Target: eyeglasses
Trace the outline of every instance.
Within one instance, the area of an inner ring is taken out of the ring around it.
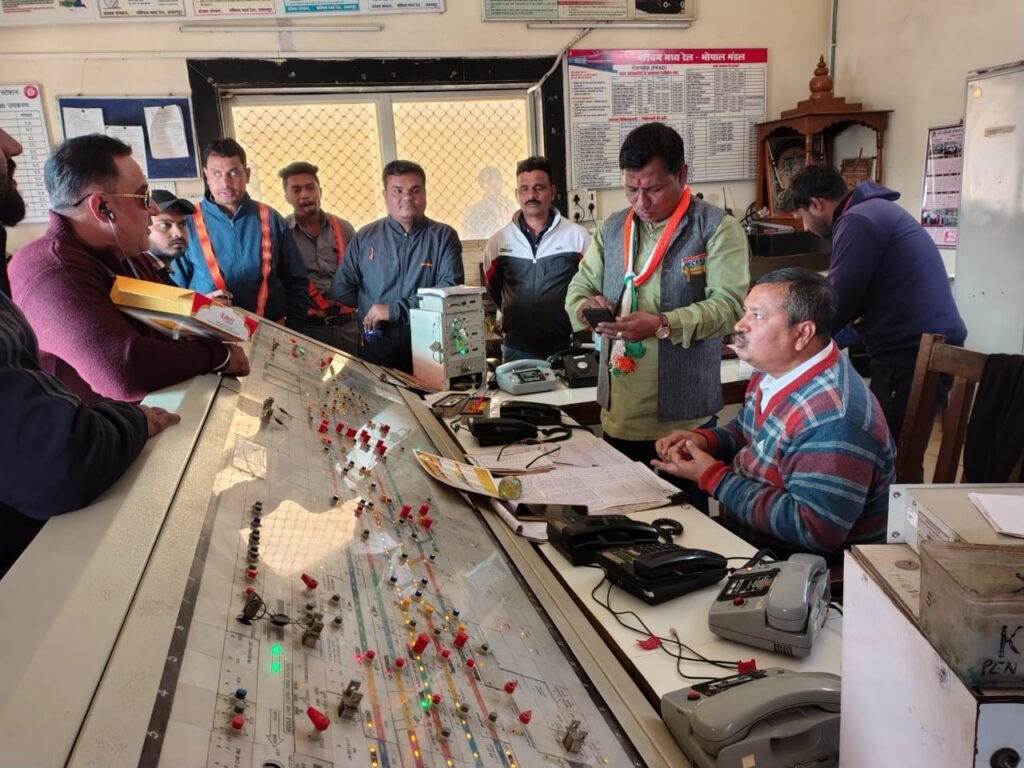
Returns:
[[[143,201],[143,207],[148,209],[152,202],[151,190],[147,184],[142,193],[121,193],[98,191],[94,191],[87,194],[75,202],[62,206],[67,208],[76,207],[80,205],[90,197],[97,194],[101,194],[110,197],[126,197],[139,199]]]

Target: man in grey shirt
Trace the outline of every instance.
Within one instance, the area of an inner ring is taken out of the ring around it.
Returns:
[[[455,230],[449,225],[434,221],[424,216],[427,204],[425,174],[421,166],[410,161],[396,160],[386,164],[383,172],[384,196],[389,215],[364,227],[354,237],[336,274],[331,289],[331,299],[349,305],[355,305],[362,328],[359,356],[370,362],[411,372],[412,360],[409,309],[415,306],[418,288],[459,285],[464,281],[461,243]]]
[[[354,308],[328,299],[333,278],[344,258],[347,245],[356,235],[351,222],[327,213],[321,207],[322,194],[317,165],[297,160],[279,171],[286,199],[294,211],[285,218],[309,274],[308,303],[305,334],[332,347],[353,355],[358,353],[359,331]]]

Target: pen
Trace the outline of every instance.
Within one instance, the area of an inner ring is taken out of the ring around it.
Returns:
[[[566,466],[581,468],[595,468],[600,466],[597,464],[578,464],[560,461],[552,461],[552,464]]]

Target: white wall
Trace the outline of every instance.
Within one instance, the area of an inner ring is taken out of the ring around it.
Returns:
[[[915,216],[919,215],[927,128],[962,120],[965,77],[970,70],[1024,59],[1024,4],[1019,0],[985,0],[981,2],[947,0],[839,0],[836,93],[853,101],[862,101],[868,109],[892,109],[885,145],[885,185],[902,193],[900,203]],[[953,274],[955,250],[942,250],[949,272]],[[865,144],[865,155],[874,147],[873,138]]]
[[[189,93],[185,58],[238,56],[274,58],[305,56],[321,58],[435,56],[543,55],[557,53],[573,39],[577,30],[528,30],[523,23],[482,23],[480,0],[448,0],[445,14],[361,17],[357,20],[331,19],[338,24],[383,23],[382,33],[358,33],[181,33],[178,23],[133,23],[81,25],[77,27],[7,27],[0,30],[0,84],[34,82],[43,86],[52,141],[59,141],[55,99],[58,95],[153,95]],[[595,30],[579,43],[580,47],[613,48],[768,47],[768,118],[774,117],[807,94],[807,84],[819,54],[827,53],[830,6],[824,0],[781,0],[765,5],[747,0],[705,0],[697,5],[698,19],[690,30]],[[728,183],[728,202],[740,215],[753,198],[753,182]],[[626,205],[620,190],[600,192],[599,208],[604,214]],[[9,247],[16,247],[39,235],[42,227],[24,225],[10,232]],[[721,204],[721,183],[702,188],[710,201]],[[179,193],[200,193],[200,182],[179,184]]]

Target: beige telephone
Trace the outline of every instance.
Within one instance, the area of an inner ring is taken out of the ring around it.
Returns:
[[[661,714],[673,735],[697,768],[791,768],[812,764],[817,768],[838,766],[840,702],[840,676],[819,672],[800,673],[778,668],[769,668],[712,681],[666,694],[661,701]]]

